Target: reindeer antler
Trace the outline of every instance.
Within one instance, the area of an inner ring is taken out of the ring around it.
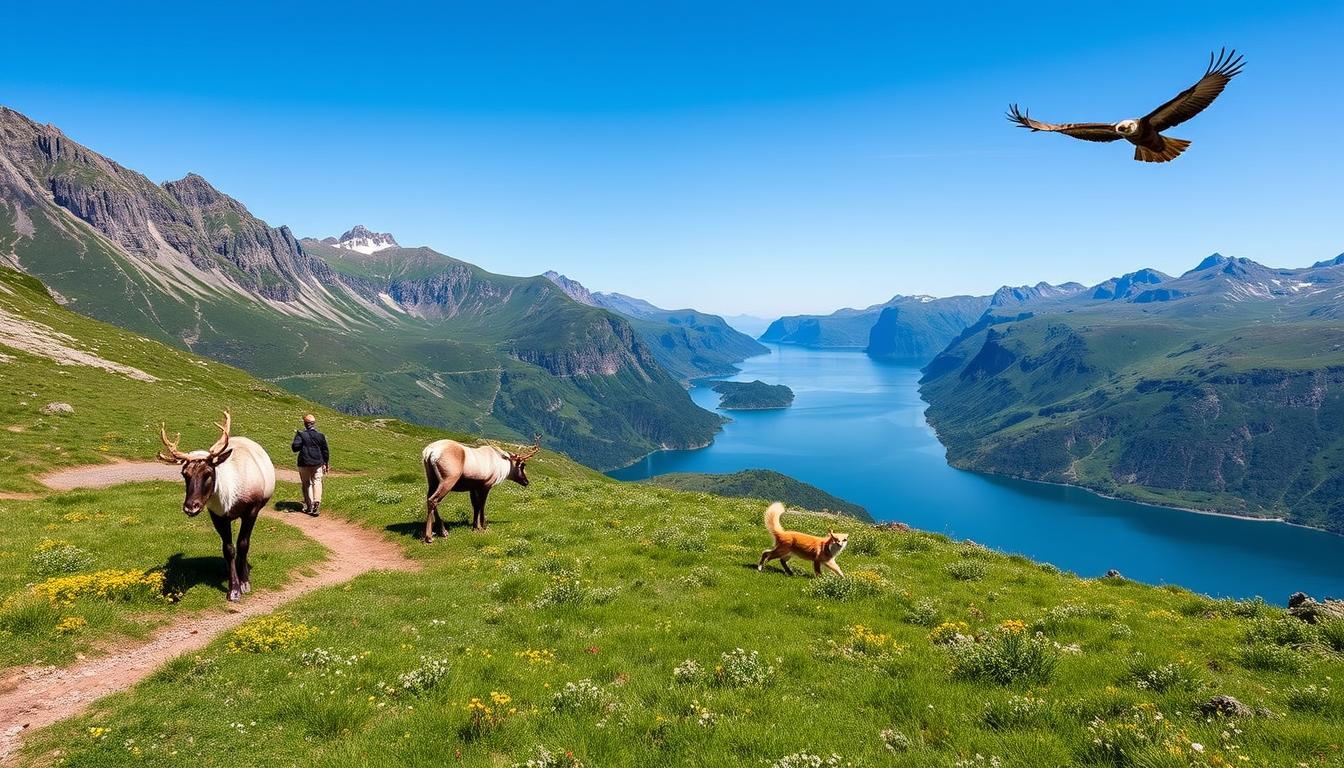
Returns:
[[[226,450],[228,445],[230,435],[231,423],[231,415],[228,410],[224,410],[224,424],[216,423],[216,425],[221,431],[221,436],[209,450],[210,456],[216,456]]]
[[[167,438],[166,431],[166,425],[161,421],[160,437],[163,444],[168,450],[167,456],[161,451],[157,454],[157,458],[161,461],[175,464],[188,459],[187,455],[178,449],[181,437],[180,431],[175,440],[171,441]]]
[[[525,461],[530,459],[538,453],[540,449],[541,433],[536,433],[534,437],[534,443],[526,454],[517,454],[519,459]]]

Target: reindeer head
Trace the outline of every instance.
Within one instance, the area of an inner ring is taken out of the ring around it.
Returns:
[[[160,451],[157,456],[158,460],[168,463],[182,465],[181,473],[185,483],[185,494],[182,511],[189,517],[197,516],[215,491],[216,469],[231,456],[232,450],[228,447],[232,416],[225,410],[223,424],[216,424],[221,430],[221,436],[208,451],[181,452],[178,447],[181,437],[180,432],[172,442],[167,438],[165,425],[161,423],[160,438],[167,451]]]
[[[534,444],[524,452],[518,453],[501,450],[509,462],[510,466],[508,478],[525,487],[529,485],[529,480],[525,474],[525,463],[538,453],[541,436],[538,432],[534,439]]]

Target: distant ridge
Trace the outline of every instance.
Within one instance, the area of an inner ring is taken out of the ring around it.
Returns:
[[[668,310],[660,308],[644,300],[617,293],[591,292],[581,283],[553,270],[543,274],[575,301],[615,312],[629,319],[663,367],[684,381],[729,374],[737,370],[735,363],[756,355],[768,353],[767,348],[729,325],[721,317],[691,309]]]

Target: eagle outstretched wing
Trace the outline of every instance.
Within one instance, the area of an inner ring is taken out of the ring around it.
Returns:
[[[1224,89],[1232,77],[1240,73],[1244,64],[1244,57],[1236,54],[1235,49],[1229,52],[1224,48],[1215,56],[1210,53],[1210,63],[1203,77],[1195,84],[1150,113],[1146,118],[1157,131],[1165,130],[1190,119],[1209,106]]]
[[[1026,110],[1020,110],[1016,104],[1011,104],[1006,118],[1020,127],[1035,131],[1059,132],[1078,139],[1097,142],[1111,142],[1124,138],[1110,123],[1078,123],[1052,124],[1030,118]]]

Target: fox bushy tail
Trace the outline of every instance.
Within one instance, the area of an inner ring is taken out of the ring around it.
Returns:
[[[784,529],[780,523],[780,519],[785,510],[783,503],[775,502],[768,507],[764,514],[764,524],[767,529],[773,536],[778,537],[784,533]]]

